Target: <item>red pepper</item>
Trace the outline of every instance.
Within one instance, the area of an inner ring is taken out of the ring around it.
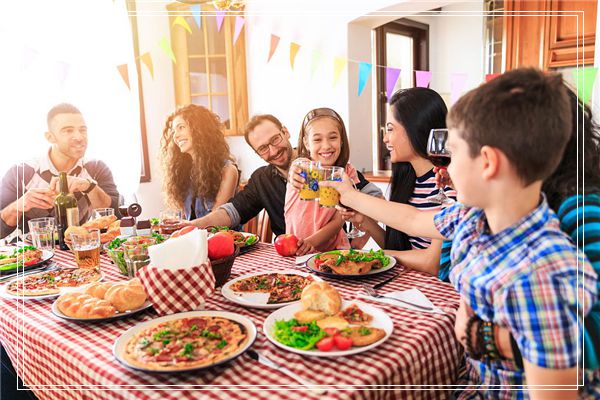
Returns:
[[[309,326],[295,326],[291,328],[294,331],[299,332],[303,332],[307,331],[308,327]]]

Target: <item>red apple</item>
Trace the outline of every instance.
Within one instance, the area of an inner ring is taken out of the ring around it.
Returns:
[[[283,234],[276,237],[274,244],[275,248],[278,253],[283,256],[294,256],[299,248],[298,243],[299,239],[295,235],[291,234]]]
[[[214,235],[208,239],[208,255],[210,260],[215,260],[230,256],[235,253],[235,246],[233,237],[226,233],[222,232]]]

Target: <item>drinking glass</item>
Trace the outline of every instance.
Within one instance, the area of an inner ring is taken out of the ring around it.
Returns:
[[[95,219],[107,216],[114,215],[114,209],[112,208],[96,208],[98,209],[94,209],[92,215],[91,219]]]
[[[150,264],[150,259],[148,251],[148,247],[156,243],[154,238],[144,238],[143,243],[125,243],[122,245],[124,258],[126,263],[128,277],[132,278],[136,277],[136,273],[142,268]]]
[[[334,207],[339,205],[339,200],[340,196],[338,191],[336,189],[328,187],[321,187],[319,190],[319,202],[320,206],[325,207]],[[323,181],[342,181],[343,173],[343,168],[335,166],[330,167],[322,167],[320,170],[320,176]]]
[[[161,234],[165,235],[169,235],[181,228],[182,214],[180,210],[171,210],[167,210],[161,211],[159,219],[159,229]]]
[[[86,234],[79,234],[71,233],[71,247],[75,256],[75,260],[79,268],[99,268],[100,264],[100,230],[95,228],[96,229],[89,229]]]
[[[448,136],[448,129],[432,129],[429,134],[427,149],[431,162],[440,169],[446,169],[451,160],[451,156],[446,147]],[[438,187],[438,194],[431,199],[434,202],[444,205],[452,204],[453,200],[447,197],[444,191],[443,184]]]
[[[302,200],[307,200],[311,201],[318,200],[319,196],[319,189],[318,182],[320,178],[319,172],[320,168],[320,162],[305,160],[294,161],[294,165],[295,165],[301,168],[300,174],[304,179],[305,181],[302,188],[299,193],[299,198]]]
[[[54,239],[55,221],[54,217],[44,217],[33,219],[28,221],[29,229],[33,245],[40,250],[47,250],[53,252],[55,243]]]
[[[353,223],[349,221],[350,226],[350,230],[346,234],[348,239],[353,239],[363,237],[365,234],[365,232],[358,229]],[[353,209],[348,207],[344,206],[348,211],[354,211]],[[353,186],[357,191],[358,189],[353,181],[352,184]]]

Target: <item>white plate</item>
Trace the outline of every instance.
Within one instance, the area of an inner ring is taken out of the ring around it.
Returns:
[[[281,320],[288,320],[294,318],[295,313],[302,310],[302,305],[298,303],[290,305],[275,311],[267,317],[263,325],[263,332],[272,343],[281,348],[294,353],[311,356],[328,357],[345,356],[359,353],[367,351],[380,345],[387,340],[393,331],[393,322],[389,316],[382,310],[371,305],[355,301],[342,301],[342,309],[344,309],[352,304],[356,304],[363,311],[373,316],[373,320],[367,325],[377,328],[383,329],[386,333],[384,338],[370,345],[362,347],[353,347],[345,351],[335,350],[326,352],[320,351],[316,348],[311,350],[302,350],[285,345],[276,340],[273,335],[276,321]]]
[[[140,371],[156,373],[179,373],[189,371],[201,370],[213,367],[228,362],[242,354],[254,343],[257,335],[256,327],[250,319],[242,315],[230,312],[220,311],[192,311],[168,315],[141,323],[131,328],[121,335],[116,341],[113,347],[113,355],[120,363],[129,368]],[[204,317],[222,317],[233,321],[241,325],[245,330],[247,334],[246,342],[238,350],[227,358],[208,366],[196,367],[174,371],[158,371],[146,369],[131,365],[122,357],[125,352],[127,344],[131,338],[142,330],[156,325],[162,322],[170,321],[183,318]]]
[[[390,260],[388,266],[377,269],[373,269],[366,274],[356,275],[339,274],[332,272],[326,272],[320,271],[314,264],[315,257],[320,254],[317,254],[307,260],[306,265],[311,271],[317,274],[328,277],[333,278],[348,278],[357,279],[376,276],[392,269],[397,263],[395,258],[390,256],[385,255]]]
[[[38,296],[13,295],[8,293],[7,290],[10,283],[18,279],[22,279],[37,274],[31,274],[24,277],[16,277],[13,279],[4,283],[2,287],[0,287],[0,298],[12,300],[33,300],[50,299],[58,297],[63,294],[74,291],[80,290],[84,286],[88,284],[83,285],[74,287],[64,287],[60,288],[60,292],[55,294],[40,295]],[[104,279],[104,275],[101,271],[101,278],[94,282],[99,282]],[[38,273],[41,274],[52,271],[42,271]]]
[[[9,275],[14,273],[18,271],[20,272],[30,270],[39,267],[43,263],[49,260],[54,257],[54,252],[47,250],[42,250],[42,256],[39,262],[26,266],[15,267],[10,269],[1,270],[0,275]],[[0,249],[0,253],[7,254],[12,254],[15,248],[19,248],[19,246],[2,246]]]
[[[267,304],[269,293],[236,292],[230,289],[230,286],[236,282],[250,277],[275,273],[284,274],[296,275],[305,277],[310,276],[316,281],[322,281],[322,279],[305,272],[289,269],[291,270],[275,271],[267,271],[247,274],[227,282],[222,288],[221,291],[222,295],[227,299],[235,303],[245,307],[264,309],[276,309],[291,304],[299,302],[300,300],[290,302],[271,304]]]
[[[114,315],[110,317],[102,318],[80,318],[70,317],[64,314],[58,309],[56,300],[52,305],[52,309],[53,314],[60,318],[68,321],[81,322],[103,322],[115,320],[125,318],[136,315],[152,307],[152,303],[150,301],[146,301],[142,306],[136,309],[123,312],[118,312]]]

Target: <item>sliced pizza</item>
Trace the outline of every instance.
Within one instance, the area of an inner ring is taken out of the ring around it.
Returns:
[[[24,277],[10,282],[6,293],[17,296],[37,296],[59,294],[62,287],[78,287],[83,285],[101,280],[102,277],[98,269],[60,269],[29,275]]]
[[[270,293],[267,304],[276,304],[295,301],[299,300],[304,287],[313,282],[312,276],[303,276],[291,274],[269,273],[271,274],[265,274],[253,276],[237,281],[230,286],[230,289],[235,292],[251,292]]]

